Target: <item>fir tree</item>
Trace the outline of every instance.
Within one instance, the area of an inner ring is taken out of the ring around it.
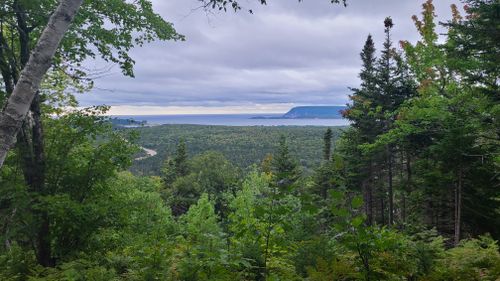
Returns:
[[[161,171],[162,178],[165,184],[170,185],[177,179],[181,177],[185,176],[189,174],[189,170],[187,150],[185,142],[182,138],[177,146],[175,154],[173,158],[167,158],[163,164]]]
[[[328,190],[333,187],[333,170],[331,158],[331,151],[332,131],[329,127],[324,135],[323,139],[324,143],[323,152],[323,162],[320,166],[316,171],[314,181],[315,186],[314,189],[314,193],[318,195],[321,199],[326,200]]]
[[[363,63],[359,76],[361,80],[361,88],[352,88],[353,93],[350,97],[351,102],[343,115],[352,122],[352,126],[360,131],[363,142],[370,142],[381,132],[382,124],[376,120],[381,118],[376,116],[380,114],[377,110],[379,104],[380,94],[377,85],[377,80],[376,57],[375,55],[376,49],[371,35],[368,35],[360,56]]]
[[[184,140],[182,139],[181,139],[177,147],[176,154],[173,161],[174,161],[175,173],[177,177],[180,177],[185,176],[189,173],[188,158],[186,145]]]
[[[175,180],[176,178],[176,174],[174,161],[171,159],[167,158],[164,163],[162,168],[161,173],[162,179],[165,184],[168,185],[172,184]]]
[[[365,207],[368,223],[371,224],[373,220],[373,195],[375,171],[373,160],[373,155],[366,155],[360,150],[359,145],[371,142],[382,132],[382,125],[380,121],[381,117],[378,109],[380,95],[377,88],[376,51],[372,36],[368,35],[360,56],[363,63],[359,76],[361,80],[361,88],[357,89],[352,89],[353,93],[350,97],[351,102],[344,114],[345,117],[352,121],[352,128],[345,133],[343,137],[344,139],[341,151],[342,156],[347,163],[351,170],[350,175],[347,180],[349,187],[356,188],[361,187],[364,199]]]
[[[324,135],[324,141],[323,156],[323,160],[328,161],[330,160],[331,156],[331,152],[332,140],[333,134],[331,129],[329,128],[328,128]]]
[[[296,161],[292,158],[290,154],[288,145],[285,136],[281,136],[278,148],[273,157],[273,162],[272,169],[274,178],[277,185],[286,187],[290,186],[295,183],[298,179],[300,174],[298,165]]]

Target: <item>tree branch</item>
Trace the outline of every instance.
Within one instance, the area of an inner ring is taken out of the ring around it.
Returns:
[[[22,71],[18,82],[17,82],[13,92],[0,116],[0,168],[2,167],[8,152],[15,143],[17,133],[30,107],[32,101],[37,91],[44,76],[51,65],[55,53],[61,41],[69,27],[83,1],[84,0],[61,0],[59,5],[53,15],[52,15],[26,65]]]

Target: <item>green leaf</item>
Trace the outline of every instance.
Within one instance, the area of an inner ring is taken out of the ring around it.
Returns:
[[[364,216],[359,216],[355,217],[352,221],[352,225],[356,228],[357,228],[362,225],[365,219],[364,220]]]
[[[331,197],[335,200],[339,201],[343,199],[344,195],[342,191],[334,190],[330,190],[329,192]]]
[[[361,207],[363,204],[363,198],[361,196],[357,196],[353,198],[351,203],[352,207],[356,209]]]

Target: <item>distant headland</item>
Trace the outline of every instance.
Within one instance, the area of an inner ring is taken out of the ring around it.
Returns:
[[[291,109],[286,113],[281,116],[266,117],[266,116],[253,117],[252,119],[338,119],[343,117],[341,111],[347,108],[344,106],[298,106]]]

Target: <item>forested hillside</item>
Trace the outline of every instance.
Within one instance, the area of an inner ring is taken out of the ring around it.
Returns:
[[[349,128],[261,127],[166,126],[115,130],[106,114],[108,106],[77,108],[72,92],[91,88],[92,80],[81,66],[82,58],[100,57],[118,63],[125,74],[133,76],[133,63],[127,51],[155,39],[174,40],[183,38],[153,10],[150,1],[85,1],[60,46],[39,90],[28,74],[19,76],[30,50],[34,46],[57,3],[53,1],[5,1],[0,4],[0,69],[2,76],[0,91],[2,106],[13,100],[17,105],[31,103],[19,134],[10,124],[0,137],[4,142],[14,134],[16,147],[0,146],[8,155],[0,171],[0,281],[152,280],[199,281],[245,280],[318,281],[343,280],[500,281],[500,180],[500,89],[500,3],[496,0],[466,0],[465,15],[452,5],[453,18],[442,24],[446,32],[439,40],[433,2],[425,1],[421,15],[412,17],[421,37],[418,42],[393,43],[394,22],[389,16],[377,27],[385,31],[385,42],[375,42],[370,35],[361,49],[360,85],[351,89],[350,102],[343,115],[351,121]],[[12,86],[23,80],[36,99],[17,99]],[[240,8],[236,1],[201,1],[206,9]],[[133,163],[142,146],[159,149],[159,156]],[[25,117],[16,111],[2,112],[0,128],[9,119]],[[102,27],[108,24],[116,27],[112,32]],[[73,15],[59,19],[68,24]],[[133,41],[132,33],[143,36]]]
[[[300,127],[290,126],[276,126],[271,127],[255,126],[240,127],[230,126],[174,125],[162,125],[164,126],[145,127],[131,130],[137,132],[138,138],[137,143],[144,147],[152,149],[158,152],[157,156],[134,162],[131,169],[135,174],[144,175],[159,175],[162,166],[168,157],[174,156],[177,143],[182,140],[187,144],[189,155],[193,156],[209,150],[220,152],[237,167],[245,169],[254,164],[260,164],[268,154],[272,153],[277,145],[277,141],[282,134],[287,137],[292,155],[297,159],[305,170],[309,172],[320,163],[321,156],[322,138],[325,128],[309,126]],[[333,129],[333,137],[335,141],[344,128],[337,127]]]

